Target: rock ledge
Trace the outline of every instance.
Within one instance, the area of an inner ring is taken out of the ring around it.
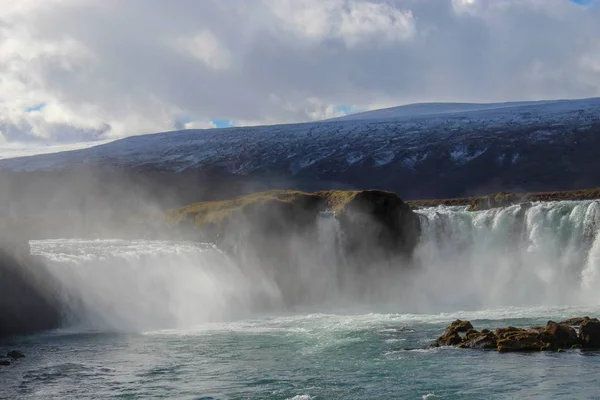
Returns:
[[[455,346],[460,348],[481,349],[495,349],[500,352],[545,351],[562,351],[566,349],[600,349],[600,322],[597,318],[579,317],[560,322],[549,321],[545,326],[534,326],[530,328],[506,327],[497,328],[493,331],[485,329],[481,331],[475,330],[469,321],[455,320],[434,343],[434,347],[449,346]]]

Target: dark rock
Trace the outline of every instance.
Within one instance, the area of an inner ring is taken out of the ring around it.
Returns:
[[[14,350],[7,353],[6,357],[15,360],[20,358],[24,358],[25,356],[22,352],[15,350]]]
[[[392,274],[400,272],[411,264],[405,261],[411,258],[420,236],[420,220],[418,215],[394,193],[378,191],[325,191],[313,193],[305,193],[296,191],[274,190],[218,202],[199,203],[171,211],[169,215],[174,224],[178,224],[197,240],[215,241],[219,248],[243,265],[258,262],[280,287],[285,307],[292,307],[316,302],[328,295],[320,289],[315,293],[305,290],[299,282],[310,279],[306,271],[306,265],[318,265],[323,260],[313,251],[319,244],[319,234],[324,224],[333,224],[332,241],[333,251],[344,255],[332,261],[338,263],[335,280],[343,293],[347,287],[355,299],[363,295],[371,297],[381,290],[381,283],[363,277],[376,271]]]
[[[361,191],[345,204],[338,214],[338,219],[345,238],[344,246],[347,254],[359,256],[359,263],[370,259],[375,261],[399,257],[410,258],[417,245],[420,235],[420,222],[418,214],[414,213],[409,206],[394,193],[379,191]]]
[[[59,327],[61,320],[60,305],[58,300],[59,286],[42,263],[28,253],[28,246],[12,244],[14,239],[5,239],[0,237],[0,337],[19,334],[26,334]]]
[[[460,336],[458,332],[454,331],[450,331],[445,333],[437,339],[436,344],[436,346],[440,347],[441,346],[453,346],[461,344],[463,342],[463,338]]]
[[[542,342],[550,344],[554,349],[561,348],[570,348],[580,342],[576,331],[570,326],[566,324],[560,324],[550,320],[543,331],[539,334],[539,338]]]
[[[485,333],[480,333],[479,335],[468,338],[469,340],[461,344],[460,347],[466,348],[477,349],[497,349],[497,339],[495,335],[491,333],[483,334]]]
[[[502,339],[498,340],[497,345],[498,352],[521,351],[540,351],[546,344],[540,341],[538,332],[530,330],[523,330],[521,331],[515,331],[505,334]]]
[[[4,360],[0,360],[0,366],[8,366],[10,365],[10,361]]]
[[[471,340],[479,337],[483,334],[474,329],[470,329],[466,332],[466,336],[465,334],[467,340]]]
[[[496,328],[494,332],[496,336],[500,338],[504,338],[504,337],[514,333],[522,332],[526,331],[523,329],[510,326],[509,327],[501,328]]]
[[[588,319],[582,322],[580,328],[580,340],[584,348],[600,349],[600,321],[595,318],[591,319]]]
[[[457,332],[467,332],[470,330],[475,330],[470,322],[471,321],[463,320],[454,320],[456,321],[452,322],[448,329],[449,330]]]
[[[439,347],[440,346],[453,346],[458,345],[464,342],[466,340],[459,334],[469,332],[473,335],[477,331],[474,331],[472,324],[468,321],[456,320],[447,328],[443,335],[439,337],[436,341],[435,345]]]
[[[496,348],[500,352],[547,351],[553,351],[562,352],[566,349],[595,348],[600,348],[600,320],[586,317],[574,318],[558,323],[550,320],[545,326],[537,326],[527,329],[510,326],[497,328],[492,332],[486,329],[480,332],[476,331],[468,321],[456,320],[448,327],[443,335],[435,341],[436,346],[446,345],[472,349],[491,349]],[[579,335],[573,327],[577,324],[581,324]],[[463,332],[467,334],[461,336]]]

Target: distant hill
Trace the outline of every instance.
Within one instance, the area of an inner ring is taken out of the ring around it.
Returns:
[[[327,121],[347,121],[370,120],[395,119],[406,118],[429,115],[430,116],[441,114],[459,113],[475,111],[493,110],[502,109],[506,111],[517,108],[522,109],[529,107],[549,107],[554,110],[558,109],[561,105],[570,108],[573,104],[573,100],[548,100],[544,101],[505,102],[499,103],[417,103],[351,114],[346,116],[330,119]],[[597,99],[591,98],[589,99],[576,100],[577,103],[583,104],[587,101],[594,103]]]
[[[196,201],[226,198],[259,190],[292,189],[311,191],[334,189],[377,189],[393,191],[405,200],[466,197],[502,191],[531,192],[580,189],[600,186],[600,98],[593,99],[489,104],[420,104],[370,112],[322,122],[222,129],[188,130],[130,137],[95,147],[59,153],[0,160],[0,208],[10,204],[12,214],[32,216],[29,210],[55,214],[92,211],[97,214],[122,219],[128,207],[139,207],[140,197],[165,207],[175,207]],[[115,216],[115,204],[119,207],[119,217]]]

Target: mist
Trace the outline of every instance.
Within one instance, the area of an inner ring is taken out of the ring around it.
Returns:
[[[332,210],[321,210],[316,216],[303,204],[281,209],[263,205],[216,230],[199,229],[192,224],[170,224],[165,218],[165,211],[200,200],[226,198],[229,193],[218,189],[232,182],[208,185],[194,185],[195,176],[173,183],[165,176],[85,169],[48,182],[41,173],[26,186],[14,176],[2,175],[3,221],[2,236],[14,238],[2,247],[4,253],[15,246],[31,240],[30,246],[19,253],[30,253],[22,262],[28,266],[21,278],[53,313],[55,320],[45,326],[87,330],[142,331],[161,329],[194,329],[206,323],[289,313],[338,313],[357,312],[434,313],[462,310],[472,311],[509,306],[547,306],[591,304],[599,299],[593,289],[600,278],[600,242],[596,236],[600,220],[600,204],[596,201],[533,203],[470,213],[463,207],[440,207],[416,210],[420,227],[413,249],[408,243],[393,242],[391,246],[411,248],[398,253],[385,246],[385,228],[374,214],[361,214],[352,231]],[[269,188],[269,183],[247,184],[237,191],[253,192]],[[18,300],[11,307],[27,319],[34,314]],[[42,273],[45,279],[33,278]]]

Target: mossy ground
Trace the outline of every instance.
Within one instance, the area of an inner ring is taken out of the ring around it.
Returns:
[[[339,212],[362,191],[340,191],[334,190],[309,193],[291,190],[273,190],[269,191],[256,193],[227,200],[196,203],[167,212],[167,222],[176,224],[185,221],[194,220],[196,226],[201,226],[207,224],[217,223],[227,218],[237,211],[249,205],[260,203],[294,203],[309,200],[314,200],[313,204],[317,203],[321,209]]]
[[[569,191],[518,193],[513,193],[518,197],[526,201],[553,201],[576,200],[587,200],[600,199],[600,188],[586,189]],[[419,208],[432,207],[441,205],[450,206],[462,206],[475,204],[489,196],[493,196],[493,194],[485,196],[465,197],[461,198],[441,199],[431,199],[407,201],[411,208]]]

